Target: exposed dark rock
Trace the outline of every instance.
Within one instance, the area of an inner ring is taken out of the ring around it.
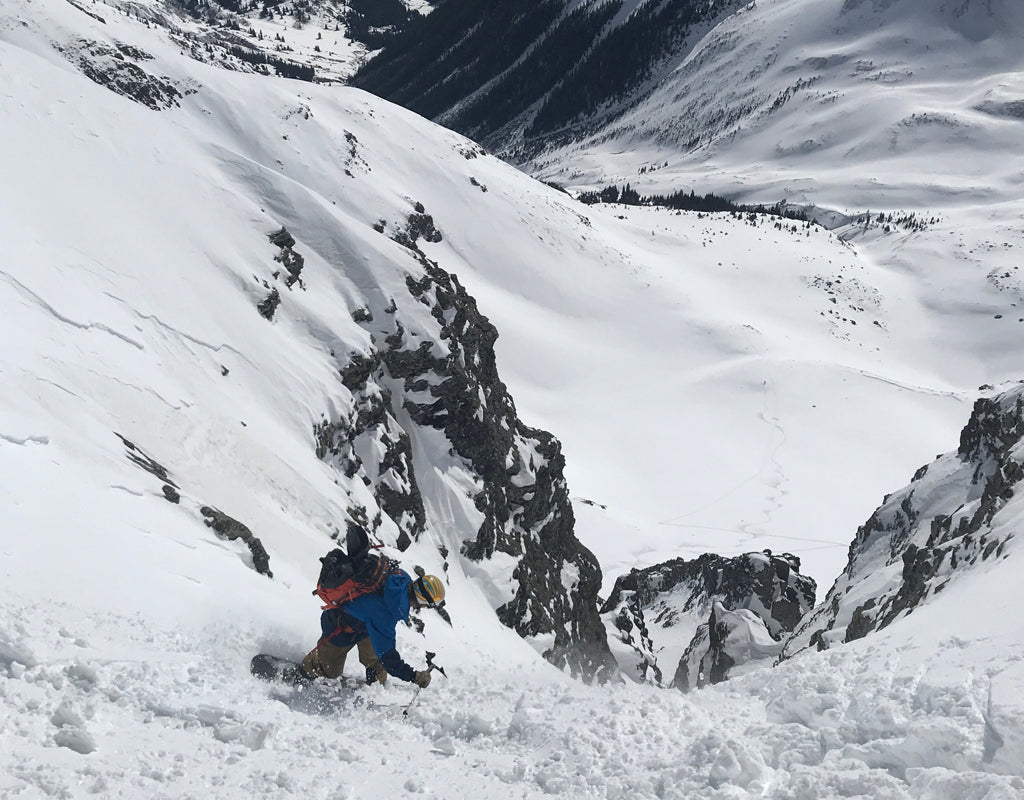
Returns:
[[[213,529],[218,536],[231,541],[241,539],[247,546],[251,553],[255,570],[260,573],[272,578],[273,575],[269,567],[269,556],[262,543],[257,537],[253,535],[249,528],[237,520],[212,507],[202,506],[200,511],[207,526]]]
[[[103,24],[106,24],[106,20],[97,14],[88,10],[80,3],[73,0],[67,0],[68,3],[83,13]]]
[[[443,240],[442,235],[435,226],[432,216],[426,213],[424,206],[420,203],[415,203],[413,212],[407,217],[406,227],[393,235],[392,239],[402,245],[414,250],[418,249],[417,242],[421,238],[430,243],[437,243]]]
[[[137,48],[126,45],[110,46],[99,42],[84,40],[75,40],[62,50],[67,58],[80,69],[83,74],[94,82],[116,93],[129,98],[153,110],[163,110],[179,105],[179,101],[183,96],[183,91],[167,77],[161,78],[149,73],[135,62],[149,60],[153,57]]]
[[[240,539],[244,541],[252,555],[254,569],[269,577],[273,577],[269,567],[269,556],[261,542],[250,530],[247,526],[214,508],[202,505],[199,512],[203,515],[205,524],[210,527],[222,538],[230,540]],[[136,444],[119,434],[115,433],[125,446],[130,461],[163,482],[161,489],[163,496],[171,503],[180,504],[181,496],[178,487],[169,477],[168,470],[143,452]]]
[[[615,669],[596,607],[601,575],[596,559],[575,539],[573,514],[563,474],[564,462],[558,441],[548,433],[528,428],[518,419],[513,402],[498,375],[493,348],[498,333],[458,281],[424,256],[416,244],[420,238],[435,241],[440,237],[422,206],[416,205],[403,241],[416,255],[422,266],[421,276],[407,278],[408,302],[426,304],[438,327],[433,331],[409,331],[403,323],[402,305],[391,298],[381,318],[392,327],[373,351],[352,354],[340,370],[342,383],[353,395],[352,413],[346,418],[323,419],[314,432],[318,455],[351,476],[362,473],[385,514],[399,525],[401,548],[423,533],[425,514],[416,479],[409,436],[397,421],[406,415],[413,425],[440,430],[451,444],[450,452],[476,478],[478,489],[473,501],[483,520],[478,530],[463,543],[465,557],[483,561],[501,552],[517,559],[512,577],[515,588],[512,598],[496,610],[500,620],[526,637],[550,637],[552,644],[544,655],[555,664],[589,680],[610,678]],[[359,454],[384,452],[378,463],[368,464]]]
[[[708,677],[711,684],[723,682],[727,677],[730,669],[736,662],[727,651],[726,644],[729,630],[723,619],[718,604],[712,611],[709,623],[709,646],[708,651],[711,656]]]
[[[200,511],[207,526],[212,528],[220,537],[230,540],[242,539],[248,547],[252,555],[254,569],[262,574],[273,577],[269,567],[269,555],[260,541],[244,524],[209,506],[201,506]],[[164,497],[171,503],[180,504],[181,497],[178,487],[169,477],[168,470],[143,452],[136,444],[123,436],[115,433],[125,446],[130,461],[163,482],[161,489]]]
[[[384,386],[383,361],[379,352],[369,356],[354,354],[349,364],[341,371],[342,381],[352,394],[355,401],[350,415],[346,418],[324,419],[314,429],[317,456],[331,464],[351,479],[362,472],[365,484],[371,486],[381,511],[389,517],[399,529],[397,545],[400,550],[406,549],[424,531],[426,515],[413,464],[411,440],[396,418],[392,406],[393,400],[390,390]],[[365,463],[359,451],[376,456],[371,463]],[[376,530],[377,525],[370,524],[369,529]]]
[[[179,488],[169,476],[168,470],[162,465],[147,455],[135,444],[120,434],[115,432],[116,436],[121,440],[127,451],[127,458],[134,464],[157,478],[173,489]]]
[[[292,248],[296,243],[294,237],[283,227],[278,231],[268,235],[270,242],[279,248],[279,252],[274,258],[285,267],[287,274],[285,281],[286,285],[289,289],[299,280],[304,264],[304,258]]]
[[[273,288],[270,292],[257,306],[259,313],[268,320],[272,320],[277,309],[281,301],[280,294],[277,288]]]
[[[282,227],[281,229],[268,235],[270,242],[281,249],[291,249],[296,243],[294,237],[288,232],[286,228]]]
[[[725,641],[725,631],[738,624],[764,628],[765,637],[779,642],[814,605],[816,586],[814,580],[799,573],[800,559],[788,553],[778,556],[766,550],[729,558],[707,553],[694,560],[675,559],[644,569],[635,569],[617,579],[609,597],[600,610],[605,619],[618,630],[618,640],[632,650],[640,679],[663,685],[665,671],[671,676],[671,685],[685,690],[724,678],[737,659],[718,646]],[[731,612],[740,610],[754,614],[754,618],[725,619]],[[659,663],[668,657],[669,663]]]

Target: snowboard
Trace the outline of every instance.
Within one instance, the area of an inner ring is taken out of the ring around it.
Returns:
[[[250,664],[251,673],[258,678],[268,681],[285,683],[291,685],[308,685],[311,681],[300,669],[300,665],[293,661],[268,654],[261,653],[253,657]]]
[[[373,701],[344,678],[334,679],[309,679],[301,672],[298,663],[269,654],[261,653],[251,658],[250,667],[253,676],[270,683],[270,696],[298,712],[323,716],[331,716],[343,711],[375,706]]]

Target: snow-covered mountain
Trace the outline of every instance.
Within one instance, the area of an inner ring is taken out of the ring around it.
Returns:
[[[322,547],[347,518],[361,521],[381,543],[404,550],[426,533],[434,569],[449,571],[448,553],[466,557],[482,574],[497,560],[485,591],[505,623],[541,640],[550,658],[592,678],[610,659],[595,606],[601,575],[594,558],[576,541],[558,441],[521,423],[494,366],[494,330],[459,283],[418,248],[417,239],[441,240],[422,204],[408,195],[419,181],[388,176],[387,157],[403,145],[386,145],[376,157],[361,144],[410,115],[375,121],[376,111],[356,96],[347,104],[294,95],[305,86],[279,83],[277,97],[255,76],[227,73],[179,57],[179,74],[168,77],[176,55],[173,31],[163,31],[143,48],[138,38],[147,29],[126,12],[106,21],[70,5],[62,28],[49,18],[13,20],[14,55],[87,92],[99,151],[82,153],[76,128],[32,122],[45,100],[30,103],[10,139],[10,191],[25,182],[43,162],[52,173],[34,198],[21,198],[6,216],[15,232],[6,282],[14,309],[8,323],[32,334],[12,355],[29,384],[39,380],[35,362],[53,358],[46,341],[64,341],[63,330],[104,331],[94,364],[87,358],[81,376],[51,376],[68,396],[96,399],[94,436],[106,458],[143,453],[158,477],[195,507],[218,509],[249,529],[274,563],[298,527]],[[311,468],[324,494],[295,521],[275,502],[261,513],[249,497],[276,494],[234,474],[220,497],[203,474],[233,450],[282,457],[295,481]],[[499,162],[474,170],[475,145],[435,128],[431,152],[476,193],[468,178],[495,169],[530,184]],[[234,430],[211,463],[179,445],[212,425]],[[33,440],[23,426],[45,414],[30,408],[7,435],[20,442]],[[14,409],[34,393],[14,379],[7,386]],[[358,172],[378,187],[367,194],[343,189]],[[207,89],[210,76],[238,84],[237,95]],[[164,226],[174,216],[173,228],[194,231],[208,243],[193,245],[191,235],[170,236]],[[245,85],[267,113],[251,115]],[[120,116],[119,132],[107,136],[103,119]],[[130,233],[93,240],[93,233],[108,227]],[[58,202],[49,193],[60,183],[67,188]],[[105,273],[127,276],[128,289]],[[186,354],[180,363],[163,353]],[[290,177],[284,157],[297,165]]]
[[[970,256],[997,272],[985,296],[940,243],[970,241],[950,213],[920,228],[851,218],[834,230],[756,215],[680,214],[650,207],[586,207],[487,154],[479,145],[358,90],[261,75],[181,39],[188,21],[157,2],[11,0],[0,7],[0,217],[5,235],[0,264],[0,587],[0,794],[16,797],[365,797],[402,793],[441,797],[614,797],[1020,797],[1023,635],[1014,615],[984,612],[1020,602],[1011,546],[890,625],[845,645],[796,657],[687,695],[630,682],[591,685],[569,677],[607,678],[611,663],[597,601],[619,575],[673,558],[796,551],[803,572],[827,586],[865,514],[962,426],[982,382],[1005,388],[1018,378],[1021,344],[1012,318],[1014,237]],[[390,556],[444,576],[450,621],[429,612],[398,635],[402,655],[419,667],[430,649],[447,671],[419,694],[402,685],[293,692],[256,683],[247,672],[254,651],[298,657],[319,637],[318,603],[310,594],[320,562],[350,518],[366,523]],[[743,609],[711,607],[739,632]],[[900,254],[935,251],[908,269]]]
[[[660,3],[643,0],[518,0],[496,4],[462,0],[447,0],[435,13],[419,19],[391,41],[353,77],[354,84],[446,124],[496,148],[508,151],[522,146],[530,153],[550,140],[575,139],[623,113],[652,91],[701,35],[741,4],[736,0],[669,0]]]
[[[354,75],[354,83],[464,132],[535,173],[567,185],[602,185],[625,180],[670,190],[695,188],[761,195],[760,200],[800,199],[860,210],[900,207],[931,188],[936,202],[944,191],[992,190],[1020,168],[984,155],[997,151],[1017,160],[1023,58],[1018,43],[1024,31],[1024,12],[1014,0],[764,0],[748,3],[729,0],[649,0],[481,4],[466,0],[449,0],[435,13],[422,18]],[[951,149],[971,151],[978,159],[934,163]],[[902,179],[911,165],[930,179],[907,184]],[[823,186],[845,194],[811,196]],[[934,174],[958,176],[952,185]]]
[[[532,162],[532,168],[562,176],[564,182],[633,180],[635,189],[695,186],[774,202],[786,199],[861,211],[902,208],[941,210],[970,202],[988,205],[1019,199],[1020,154],[1019,142],[1022,54],[1018,43],[1024,31],[1024,9],[1009,0],[850,2],[842,0],[764,0],[742,7],[713,27],[648,96],[640,97],[618,119],[596,131],[573,136],[565,148]]]
[[[166,29],[178,46],[192,58],[230,70],[265,75],[277,75],[318,83],[340,83],[349,79],[371,55],[416,20],[433,10],[430,0],[258,0],[165,0],[159,3],[126,4],[120,7],[150,25]],[[102,8],[90,10],[89,4],[75,1],[76,7],[106,23]]]
[[[1017,379],[1024,303],[1019,252],[1024,247],[1019,105],[1024,58],[1019,43],[1024,13],[1017,2],[762,0],[756,3],[689,4],[709,15],[669,42],[657,69],[647,63],[643,87],[591,107],[573,125],[528,142],[523,133],[541,101],[529,100],[529,113],[506,125],[515,104],[503,98],[500,86],[544,97],[563,78],[567,86],[592,67],[570,68],[547,52],[564,39],[589,55],[629,25],[649,45],[666,26],[643,23],[674,4],[449,4],[422,21],[435,34],[388,57],[387,48],[357,82],[382,69],[406,88],[374,88],[476,136],[535,176],[576,192],[628,185],[642,196],[712,191],[747,204],[789,202],[832,230],[852,258],[826,257],[827,269],[800,270],[803,255],[770,238],[740,244],[741,261],[708,260],[710,270],[742,262],[744,271],[727,295],[769,296],[751,282],[751,258],[779,279],[795,267],[805,285],[784,290],[791,298],[818,291],[825,302],[814,310],[870,362],[835,379],[850,400],[821,414],[823,425],[799,445],[822,468],[806,476],[814,488],[795,489],[801,467],[787,459],[797,427],[818,424],[802,411],[815,393],[810,384],[789,396],[770,393],[803,379],[781,375],[793,364],[836,362],[830,354],[819,360],[802,332],[792,355],[751,377],[748,387],[764,387],[771,412],[748,405],[747,413],[777,422],[784,487],[768,475],[776,459],[732,458],[744,448],[731,438],[703,448],[697,435],[667,441],[661,431],[643,431],[655,452],[646,475],[665,475],[675,452],[692,454],[701,465],[729,460],[728,474],[750,476],[750,482],[712,481],[703,469],[678,482],[685,503],[631,502],[622,520],[639,530],[637,552],[662,546],[665,525],[719,535],[716,551],[730,555],[767,546],[776,551],[799,551],[808,574],[827,586],[839,568],[819,568],[820,545],[840,556],[827,521],[843,519],[842,545],[864,516],[846,507],[870,508],[937,448],[932,444],[863,494],[828,471],[860,459],[848,448],[828,450],[838,435],[856,450],[888,426],[875,423],[882,414],[900,416],[903,402],[929,407],[923,417],[914,412],[892,427],[909,434],[949,411],[931,443],[961,426],[979,386]],[[691,431],[711,414],[707,382],[718,364],[737,362],[720,354],[702,362],[700,393],[687,384],[650,391],[624,427],[651,416],[661,391],[686,396],[674,407]],[[576,509],[585,525],[604,529],[612,485],[595,492],[574,476],[570,457],[570,479],[577,492],[597,504]],[[871,443],[870,470],[889,470],[908,453],[886,433]],[[549,425],[590,464],[601,458],[589,436],[576,436],[572,419]],[[730,535],[745,530],[753,517],[757,529],[795,538],[744,546]],[[736,513],[735,491],[744,492],[760,483],[761,505]],[[883,406],[866,414],[861,389],[873,395],[879,381],[890,383]],[[426,107],[401,93],[418,83],[445,101]],[[517,315],[491,311],[512,352]],[[783,518],[789,502],[774,506],[777,489],[803,497],[800,515]],[[659,549],[642,558],[643,567],[695,552]],[[699,310],[718,306],[718,300],[695,293],[692,276],[684,291]],[[722,231],[682,232],[680,236],[709,248]],[[615,574],[637,565],[599,550],[599,558]],[[628,211],[648,220],[652,244],[659,237],[658,212]],[[489,25],[512,29],[495,52]],[[612,17],[586,34],[583,24],[614,8]],[[905,362],[918,378],[899,377],[886,366]],[[678,262],[705,263],[694,251],[675,250]],[[444,23],[457,10],[480,25]],[[592,62],[613,71],[629,61],[608,58]],[[484,128],[459,122],[477,108]],[[405,69],[420,54],[434,66]],[[635,500],[645,489],[633,485],[621,494]],[[759,434],[749,427],[739,439],[751,443]],[[570,93],[577,101],[589,96],[578,87]],[[841,432],[849,424],[859,432],[848,438]],[[679,369],[663,361],[655,371]]]

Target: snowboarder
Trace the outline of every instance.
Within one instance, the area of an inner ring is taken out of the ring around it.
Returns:
[[[386,578],[382,591],[369,593],[324,610],[321,616],[322,637],[314,649],[309,652],[300,665],[300,676],[312,679],[319,676],[334,678],[341,676],[348,652],[356,646],[360,662],[367,670],[368,683],[375,680],[383,684],[389,674],[423,688],[428,686],[431,678],[430,669],[417,671],[403,661],[396,648],[396,623],[407,621],[411,609],[434,607],[443,601],[445,593],[444,586],[436,576],[420,574],[414,579],[400,568]]]

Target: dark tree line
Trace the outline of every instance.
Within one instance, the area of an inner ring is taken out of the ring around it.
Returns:
[[[692,190],[688,192],[681,190],[669,195],[642,196],[627,184],[623,187],[609,186],[597,191],[583,193],[577,198],[585,204],[610,203],[639,206],[650,206],[709,213],[724,212],[768,215],[806,222],[807,216],[801,211],[789,208],[782,202],[772,205],[737,204],[724,197],[710,193],[698,195]]]
[[[410,10],[399,0],[348,0],[343,17],[350,38],[364,43],[374,49],[388,46],[403,30],[420,18],[418,13]]]
[[[622,10],[623,0],[589,0],[569,12],[570,0],[443,0],[430,15],[413,20],[385,44],[384,49],[355,76],[351,83],[435,119],[443,116],[445,124],[486,143],[505,126],[516,120],[528,121],[527,137],[540,138],[558,133],[576,121],[599,112],[615,113],[616,103],[645,88],[650,78],[677,50],[692,27],[738,6],[741,0],[652,0],[638,8],[616,28],[609,24]]]
[[[265,52],[238,47],[232,47],[227,51],[232,55],[248,63],[271,66],[280,76],[312,82],[315,78],[315,69],[311,66],[285,60],[269,55]]]

